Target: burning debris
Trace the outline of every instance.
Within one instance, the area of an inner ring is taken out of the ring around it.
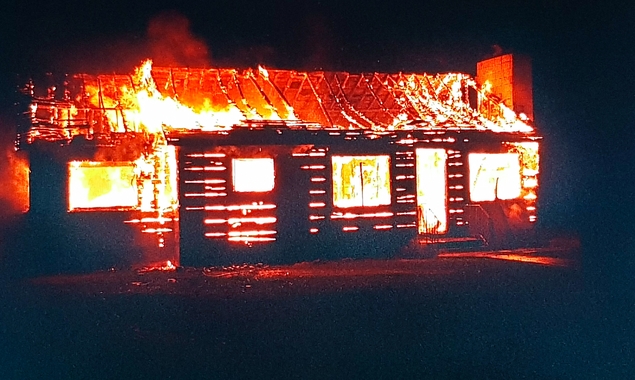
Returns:
[[[169,260],[163,263],[158,263],[154,265],[149,266],[137,269],[137,273],[142,274],[150,272],[169,272],[176,271],[177,267]]]

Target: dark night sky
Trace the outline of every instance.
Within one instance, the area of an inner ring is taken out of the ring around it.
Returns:
[[[631,222],[634,211],[633,143],[635,124],[635,7],[626,1],[598,2],[548,0],[528,1],[422,1],[398,2],[369,0],[364,2],[325,1],[166,1],[138,2],[118,0],[65,1],[36,4],[25,1],[16,2],[0,12],[0,83],[4,100],[8,99],[15,73],[129,71],[150,53],[160,38],[163,29],[148,30],[150,20],[163,13],[163,20],[178,26],[184,18],[190,21],[191,37],[209,48],[207,66],[243,66],[259,64],[281,68],[363,71],[464,71],[474,73],[476,61],[491,55],[496,44],[505,51],[528,54],[533,58],[535,112],[536,124],[545,138],[543,153],[542,221],[544,225],[578,230],[594,249],[601,249],[604,239],[610,248],[606,255],[619,263],[633,263],[621,256],[634,251],[626,240],[635,235]]]

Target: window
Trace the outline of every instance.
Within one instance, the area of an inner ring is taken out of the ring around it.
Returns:
[[[472,201],[493,201],[497,199],[507,200],[508,199],[515,199],[521,197],[521,181],[519,155],[515,153],[488,154],[484,153],[471,153],[469,157],[470,183],[470,197]]]
[[[233,172],[233,188],[235,192],[267,192],[274,189],[275,181],[274,162],[273,158],[242,158],[232,160]]]
[[[357,207],[367,207],[391,204],[390,175],[390,158],[387,154],[378,156],[332,156],[333,178],[333,201],[335,206],[340,208]]]
[[[74,161],[69,163],[69,211],[85,209],[106,208],[116,209],[137,207],[138,202],[138,195],[133,164],[128,162],[115,163],[111,162]]]

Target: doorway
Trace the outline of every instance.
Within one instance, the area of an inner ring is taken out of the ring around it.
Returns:
[[[416,151],[416,177],[417,199],[417,225],[419,234],[434,235],[443,234],[447,232],[448,228],[447,205],[447,172],[446,168],[447,156],[445,149],[431,148],[418,148]]]

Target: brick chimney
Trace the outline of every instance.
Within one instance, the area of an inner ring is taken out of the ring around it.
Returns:
[[[487,81],[491,86],[490,90],[492,94],[498,97],[503,101],[505,105],[514,110],[517,114],[524,113],[529,119],[533,120],[532,68],[530,58],[525,56],[507,54],[494,57],[477,63],[477,81],[479,85],[483,85]]]

